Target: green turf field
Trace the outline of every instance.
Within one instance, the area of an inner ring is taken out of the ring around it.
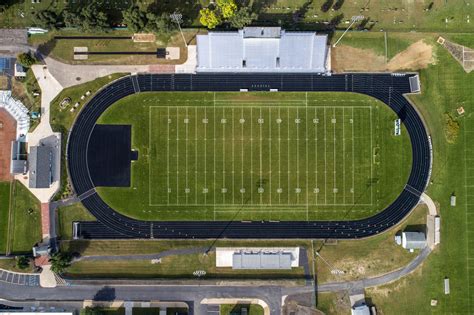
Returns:
[[[393,136],[395,114],[384,104],[364,95],[337,93],[142,93],[119,101],[101,117],[100,123],[132,124],[132,147],[139,151],[139,160],[132,165],[132,188],[99,188],[99,192],[108,203],[125,214],[142,219],[225,220],[300,220],[360,218],[372,215],[388,204],[400,193],[409,173],[411,162],[411,150],[407,134],[402,130],[402,136]]]

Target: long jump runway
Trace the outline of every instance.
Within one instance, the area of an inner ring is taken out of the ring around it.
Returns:
[[[69,173],[75,191],[82,201],[83,205],[98,219],[94,222],[77,222],[74,227],[75,237],[91,239],[147,238],[166,239],[204,239],[209,238],[264,239],[313,238],[341,239],[362,238],[380,233],[399,223],[417,204],[429,180],[431,169],[431,147],[430,140],[422,120],[416,110],[402,94],[414,92],[410,81],[415,74],[345,74],[326,76],[311,74],[144,74],[121,78],[102,89],[83,109],[77,118],[69,137],[67,150]],[[250,91],[268,91],[272,89],[288,92],[294,91],[309,92],[331,91],[336,92],[355,92],[371,96],[385,103],[398,115],[405,125],[410,137],[412,148],[412,169],[404,189],[392,204],[374,216],[365,219],[352,221],[255,221],[249,222],[229,221],[141,221],[129,218],[117,212],[105,203],[96,192],[87,161],[87,154],[90,137],[98,119],[106,109],[120,99],[135,93],[153,91],[238,91],[244,89]]]

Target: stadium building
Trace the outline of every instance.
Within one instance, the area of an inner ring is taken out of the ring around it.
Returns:
[[[247,27],[241,30],[232,32],[210,32],[205,35],[197,35],[197,63],[196,72],[247,72],[251,73],[260,72],[270,73],[274,72],[297,73],[325,73],[330,71],[330,49],[327,43],[327,35],[318,35],[314,32],[291,32],[283,30],[279,27]]]

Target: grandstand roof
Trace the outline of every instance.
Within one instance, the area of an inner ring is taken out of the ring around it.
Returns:
[[[287,32],[277,27],[266,28],[262,27],[249,27],[242,30],[231,32],[210,32],[206,35],[197,35],[197,72],[300,72],[322,73],[327,71],[326,65],[328,54],[327,35],[318,35],[314,32]]]

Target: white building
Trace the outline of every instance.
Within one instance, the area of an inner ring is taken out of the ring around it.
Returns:
[[[409,250],[420,249],[425,248],[427,243],[426,241],[426,237],[425,233],[421,232],[402,232],[402,247]]]
[[[293,248],[216,248],[216,267],[232,267],[232,269],[265,269],[269,270],[274,269],[289,269],[299,266],[299,261],[300,247],[295,247]]]
[[[288,72],[324,73],[330,71],[330,52],[327,42],[327,35],[318,35],[314,32],[288,32],[278,27],[247,27],[242,30],[231,32],[210,32],[205,35],[197,35],[197,63],[196,72]]]

